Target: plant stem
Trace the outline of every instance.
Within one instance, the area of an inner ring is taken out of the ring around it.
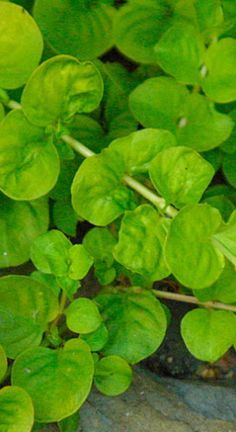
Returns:
[[[13,100],[11,100],[7,102],[7,107],[11,109],[22,109],[22,108],[21,104]]]
[[[222,303],[210,301],[206,302],[202,302],[196,298],[192,296],[174,293],[163,291],[153,289],[152,291],[156,297],[164,299],[172,300],[182,302],[194,304],[204,306],[204,307],[218,309],[236,312],[236,306],[232,305],[227,305]]]
[[[145,198],[153,204],[159,209],[165,212],[168,216],[173,217],[178,213],[174,207],[166,205],[166,201],[161,197],[157,195],[145,186],[137,181],[131,177],[126,174],[123,179],[126,184]],[[95,153],[81,143],[75,139],[68,135],[62,135],[62,140],[71,146],[75,151],[79,153],[83,156],[87,158],[95,155]]]

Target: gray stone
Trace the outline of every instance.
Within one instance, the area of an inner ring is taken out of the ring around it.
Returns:
[[[94,390],[81,410],[81,422],[79,432],[236,432],[236,394],[235,389],[197,382],[188,382],[181,380],[162,378],[158,378],[153,374],[142,369],[136,369],[134,382],[129,391],[119,397],[111,398],[103,396]]]

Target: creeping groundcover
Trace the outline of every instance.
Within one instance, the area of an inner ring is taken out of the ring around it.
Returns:
[[[38,432],[44,423],[57,423],[60,432],[74,432],[78,430],[80,408],[87,398],[93,385],[102,393],[112,397],[126,391],[132,382],[132,366],[154,353],[162,344],[172,316],[162,299],[188,302],[195,305],[181,320],[181,335],[188,349],[196,358],[205,362],[214,362],[236,346],[236,139],[234,123],[236,115],[236,2],[228,0],[130,0],[119,2],[108,0],[16,0],[0,2],[0,352],[0,432]]]

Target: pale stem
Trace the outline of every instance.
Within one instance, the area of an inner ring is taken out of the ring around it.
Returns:
[[[13,109],[22,109],[22,108],[21,104],[13,100],[9,100],[7,104],[8,108]]]
[[[196,298],[192,296],[180,294],[169,292],[152,289],[153,294],[159,298],[175,301],[189,303],[204,306],[204,307],[218,309],[236,312],[236,306],[232,305],[229,305],[217,302],[210,301],[206,302],[202,302]]]

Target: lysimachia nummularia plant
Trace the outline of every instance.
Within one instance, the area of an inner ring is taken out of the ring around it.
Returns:
[[[171,317],[163,299],[191,302],[196,306],[181,319],[181,334],[188,349],[196,358],[206,362],[215,362],[236,344],[236,136],[234,123],[236,119],[236,4],[229,0],[128,0],[122,3],[111,0],[64,0],[4,1],[0,3],[0,266],[0,432],[21,432],[40,431],[45,423],[57,423],[60,432],[77,432],[80,408],[90,393],[93,383],[99,391],[108,396],[115,396],[127,390],[132,380],[132,367],[155,352],[163,342]]]

